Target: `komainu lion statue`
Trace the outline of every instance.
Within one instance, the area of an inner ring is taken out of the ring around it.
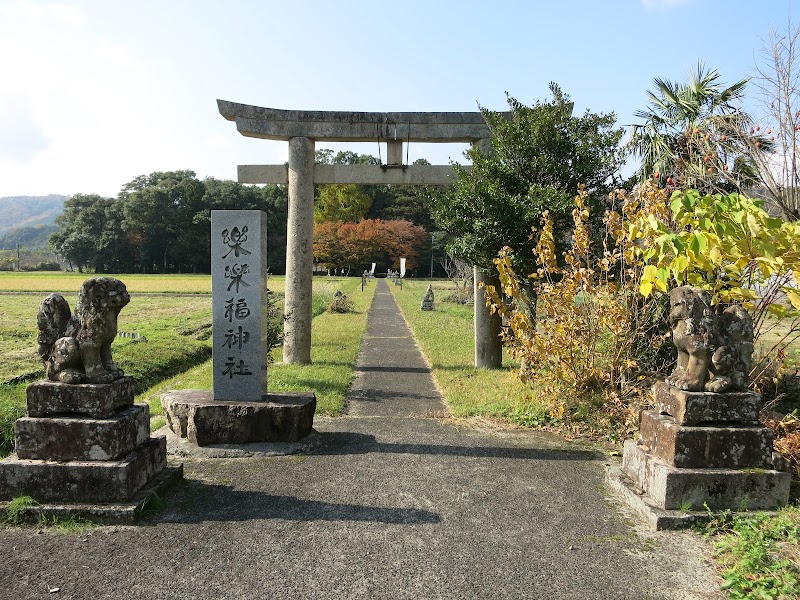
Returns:
[[[749,373],[752,367],[753,341],[753,325],[751,317],[741,306],[732,305],[719,312],[712,307],[709,294],[698,288],[684,286],[673,289],[669,294],[671,307],[669,317],[673,333],[673,340],[678,351],[678,363],[672,374],[666,379],[666,383],[686,391],[704,391],[720,393],[747,389]]]
[[[123,282],[115,278],[99,277],[86,280],[80,290],[74,314],[71,314],[69,304],[61,294],[55,293],[44,299],[37,314],[38,334],[38,352],[44,363],[48,379],[72,384],[83,383],[108,383],[123,376],[123,372],[113,361],[110,347],[117,333],[117,318],[121,309],[129,303],[130,297]]]

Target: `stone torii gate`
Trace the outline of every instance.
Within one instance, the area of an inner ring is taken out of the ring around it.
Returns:
[[[314,184],[417,184],[448,185],[452,183],[453,172],[451,166],[403,165],[403,143],[469,143],[487,149],[491,133],[480,112],[396,112],[390,113],[282,110],[217,100],[221,116],[236,123],[238,132],[247,137],[289,141],[288,165],[238,165],[238,181],[242,184],[288,184],[288,205],[284,339],[283,360],[287,363],[310,364],[312,303]],[[500,318],[487,311],[479,283],[495,281],[475,267],[475,366],[496,369],[501,363]],[[315,165],[315,144],[317,140],[331,142],[387,142],[387,165]]]

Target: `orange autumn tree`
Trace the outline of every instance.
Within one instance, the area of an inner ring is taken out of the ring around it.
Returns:
[[[427,234],[423,228],[405,220],[383,221],[384,220],[363,220],[357,223],[327,222],[316,224],[314,232],[314,255],[317,262],[328,268],[334,268],[347,266],[358,269],[368,268],[373,262],[389,267],[396,268],[401,257],[407,258],[407,268],[412,269],[416,264],[420,249],[424,248],[427,240]]]

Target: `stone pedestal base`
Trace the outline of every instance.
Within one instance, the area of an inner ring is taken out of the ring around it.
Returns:
[[[624,447],[622,471],[631,483],[630,487],[642,493],[644,504],[665,511],[701,511],[707,508],[713,511],[727,510],[738,511],[776,509],[789,501],[791,474],[773,469],[772,447],[773,437],[771,431],[757,423],[760,396],[748,392],[720,394],[703,392],[685,392],[661,382],[653,387],[657,410],[641,412],[639,441],[627,440]]]
[[[316,405],[314,392],[280,393],[263,394],[261,402],[239,402],[214,400],[212,390],[178,390],[163,394],[161,400],[169,425],[173,432],[199,446],[215,444],[242,444],[260,442],[296,442],[311,433]]]
[[[123,377],[107,384],[67,384],[45,380],[35,381],[26,387],[27,411],[29,417],[40,417],[76,413],[99,419],[109,418],[120,409],[134,404],[133,379],[129,377]]]
[[[720,394],[709,392],[690,392],[678,389],[663,382],[657,382],[653,388],[653,393],[657,412],[672,416],[678,424],[687,425],[695,425],[705,423],[726,423],[730,422],[745,423],[758,423],[758,415],[761,405],[761,399],[759,395],[751,392],[737,392]]]
[[[100,461],[117,460],[127,455],[149,438],[149,407],[144,404],[138,404],[121,410],[110,418],[104,419],[85,418],[80,416],[62,417],[22,417],[15,422],[16,455],[21,459],[61,461]]]
[[[788,473],[766,469],[678,468],[670,465],[646,452],[634,440],[626,440],[623,457],[623,469],[640,489],[660,508],[670,510],[702,510],[706,504],[710,510],[730,510],[734,511],[774,509],[787,503],[789,495],[790,477]]]
[[[763,426],[737,423],[721,426],[681,426],[669,415],[659,414],[655,411],[643,411],[640,416],[639,444],[655,457],[672,466],[680,468],[756,468],[767,469],[772,468],[772,450],[773,436],[771,430]]]
[[[146,498],[134,499],[163,478],[166,467],[166,437],[150,437],[148,406],[133,404],[133,380],[125,377],[108,384],[68,384],[40,380],[27,387],[29,417],[19,418],[15,424],[16,453],[0,461],[0,500],[9,500],[19,496],[30,496],[41,506],[59,507],[63,514],[87,514],[108,512],[102,505],[125,502],[129,514],[137,515]],[[183,469],[173,468],[166,479],[179,477]]]
[[[22,459],[13,454],[0,462],[0,499],[7,500],[20,495],[29,495],[39,502],[55,502],[107,503],[129,500],[148,482],[166,467],[166,437],[149,439],[120,461],[72,461],[60,462],[45,460]]]
[[[101,503],[62,502],[58,501],[38,502],[34,505],[22,509],[14,515],[20,522],[40,523],[43,518],[48,520],[77,518],[110,525],[132,525],[146,514],[151,502],[159,496],[163,496],[171,485],[183,478],[183,464],[173,466],[168,466],[152,479],[129,500]],[[10,503],[0,500],[0,517],[7,508]]]

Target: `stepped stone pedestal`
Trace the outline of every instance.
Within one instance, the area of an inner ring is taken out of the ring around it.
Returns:
[[[138,517],[137,497],[155,482],[163,482],[168,474],[173,477],[182,475],[182,467],[166,469],[166,438],[160,437],[150,438],[148,406],[134,403],[133,385],[131,377],[124,377],[107,384],[70,384],[48,381],[34,382],[27,387],[28,416],[18,419],[15,424],[16,453],[0,461],[0,501],[24,495],[30,496],[40,503],[95,504],[134,503],[122,512]],[[96,507],[89,507],[88,514],[102,516],[104,511]],[[124,522],[128,518],[115,518]]]
[[[245,402],[214,400],[211,390],[178,390],[162,394],[161,399],[170,429],[177,435],[199,446],[215,444],[241,444],[259,442],[295,442],[309,435],[312,430],[316,401],[314,392],[280,393],[264,393],[260,402]]]
[[[747,392],[728,393],[687,392],[661,382],[654,386],[656,409],[642,412],[640,416],[640,439],[625,441],[622,471],[649,503],[660,509],[678,511],[703,511],[705,506],[714,511],[729,509],[733,511],[775,509],[787,503],[789,496],[790,474],[772,469],[772,432],[757,422],[760,396]]]

